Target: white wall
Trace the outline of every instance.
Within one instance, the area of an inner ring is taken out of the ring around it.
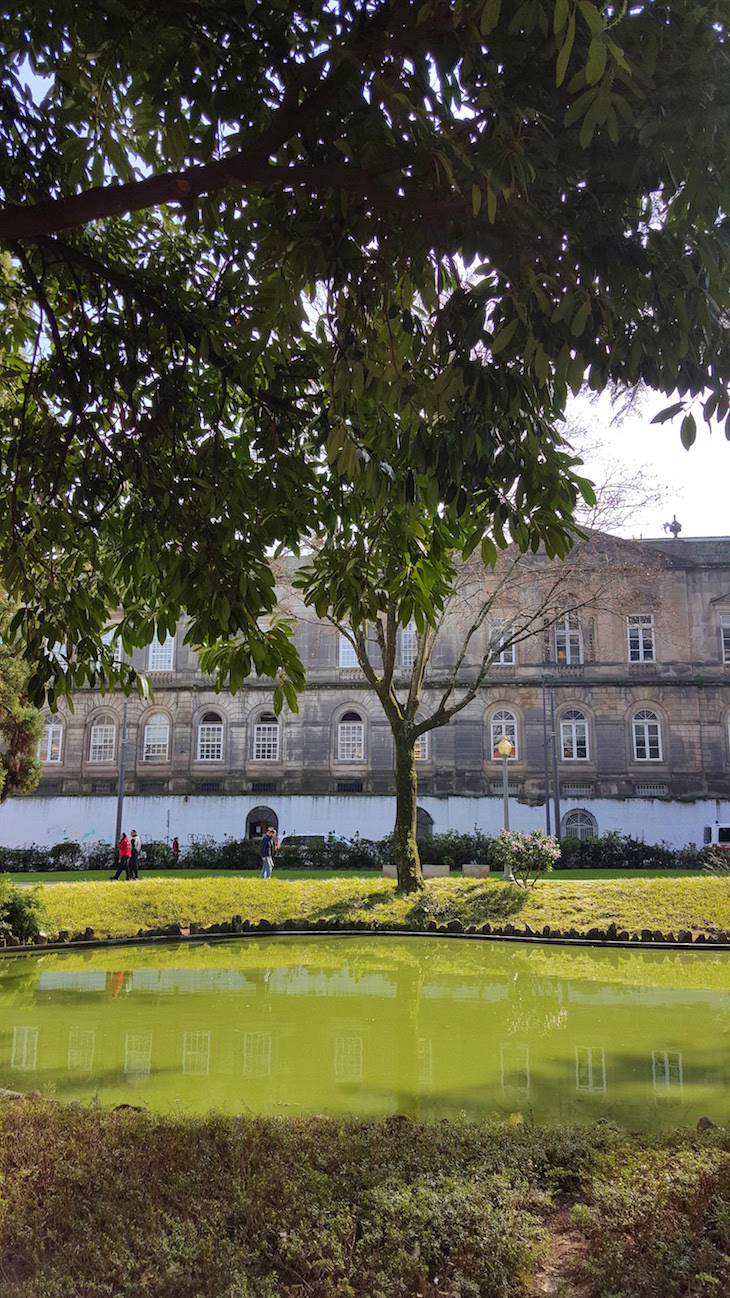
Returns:
[[[247,814],[256,806],[267,804],[278,816],[279,833],[328,833],[331,829],[348,837],[380,838],[392,830],[395,811],[395,798],[358,796],[320,797],[246,796],[232,797],[129,797],[124,802],[123,829],[137,828],[143,840],[178,837],[183,847],[191,835],[216,839],[244,837]],[[113,839],[116,820],[116,798],[40,798],[10,799],[0,808],[0,844],[4,846],[48,845],[68,839],[85,844]],[[678,848],[689,842],[702,843],[702,826],[718,821],[730,824],[730,801],[707,800],[688,803],[636,799],[626,800],[563,800],[562,813],[578,807],[590,811],[597,821],[599,834],[615,829],[651,843],[664,841]],[[476,826],[488,833],[497,834],[502,826],[502,803],[500,798],[454,796],[441,798],[423,796],[418,804],[433,817],[435,833],[453,830],[469,833]],[[529,807],[510,799],[510,825],[512,829],[545,828],[545,807]]]

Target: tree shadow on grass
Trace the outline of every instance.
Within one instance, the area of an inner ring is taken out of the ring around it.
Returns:
[[[311,921],[335,919],[342,920],[353,918],[355,912],[367,912],[373,923],[406,926],[413,929],[424,929],[431,920],[443,925],[454,919],[460,920],[464,927],[488,923],[503,924],[517,916],[527,902],[527,892],[512,885],[496,887],[487,883],[449,894],[445,892],[434,895],[428,890],[415,894],[400,896],[392,892],[370,894],[361,898],[348,897],[327,903],[311,911],[309,917]]]

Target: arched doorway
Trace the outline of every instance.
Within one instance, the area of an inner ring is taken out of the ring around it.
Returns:
[[[424,809],[417,806],[416,823],[416,834],[417,838],[431,837],[433,834],[434,822],[432,816]]]
[[[253,839],[261,838],[269,827],[273,827],[278,835],[278,818],[276,814],[271,808],[264,806],[255,806],[248,814],[246,822],[246,837]]]

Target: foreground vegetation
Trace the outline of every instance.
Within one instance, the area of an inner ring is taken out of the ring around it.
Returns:
[[[707,877],[681,879],[576,880],[553,879],[526,891],[498,880],[435,879],[417,896],[398,896],[394,881],[351,877],[322,880],[295,880],[230,877],[210,879],[168,878],[143,880],[135,883],[60,883],[43,889],[48,934],[64,930],[81,933],[89,926],[100,936],[131,936],[144,929],[179,923],[183,928],[194,922],[208,926],[239,915],[253,923],[263,919],[271,922],[337,920],[350,923],[388,924],[422,931],[432,920],[441,925],[457,918],[464,926],[513,922],[540,930],[546,925],[583,932],[615,922],[619,928],[712,933],[730,930],[730,887],[726,879]]]
[[[401,1117],[370,1121],[159,1118],[131,1110],[111,1112],[38,1100],[0,1100],[0,1241],[2,1298],[64,1298],[70,1294],[194,1298],[387,1298],[394,1294],[448,1298],[518,1298],[548,1292],[592,1298],[708,1297],[729,1291],[730,1268],[730,1131],[652,1137],[619,1132],[606,1124],[585,1128],[534,1129],[518,1124],[447,1122],[419,1126]]]

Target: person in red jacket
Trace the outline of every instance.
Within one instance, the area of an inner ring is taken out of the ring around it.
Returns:
[[[111,881],[118,880],[124,869],[126,879],[129,880],[131,876],[131,862],[132,850],[130,842],[124,831],[118,844],[119,862],[117,872],[111,877]]]

